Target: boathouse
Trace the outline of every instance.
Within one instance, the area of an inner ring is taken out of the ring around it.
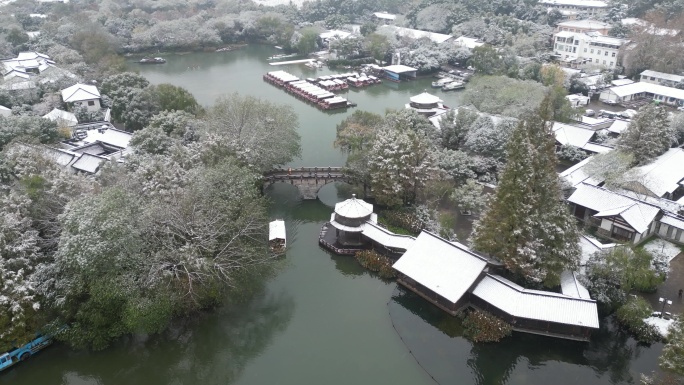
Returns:
[[[422,231],[408,251],[392,266],[399,274],[397,281],[404,286],[445,311],[453,315],[469,304],[468,290],[472,289],[483,275],[488,264],[486,259],[468,250],[465,246],[455,242],[450,242],[427,231]]]
[[[486,311],[502,319],[512,325],[514,330],[524,332],[584,341],[588,340],[591,331],[599,328],[598,312],[596,302],[588,297],[588,292],[575,279],[574,274],[570,273],[570,278],[566,274],[565,279],[571,279],[575,282],[564,282],[563,288],[570,294],[564,294],[547,291],[533,290],[526,289],[500,276],[487,274],[479,281],[472,291],[470,299],[472,306]],[[575,290],[571,291],[572,286]]]
[[[399,82],[403,80],[412,80],[416,78],[417,74],[417,69],[403,65],[389,65],[391,66],[382,67],[383,74],[385,78],[392,81]]]

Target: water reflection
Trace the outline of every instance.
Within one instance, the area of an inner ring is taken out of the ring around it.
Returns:
[[[490,384],[520,384],[553,382],[558,385],[584,383],[629,384],[638,382],[638,373],[651,371],[662,348],[660,344],[652,346],[640,345],[616,327],[613,319],[609,317],[602,320],[601,329],[592,334],[592,341],[585,343],[514,332],[513,336],[492,344],[473,344],[462,337],[462,331],[457,320],[439,310],[411,292],[398,286],[388,305],[393,324],[397,332],[421,366],[440,384],[455,383],[454,378],[460,379],[463,383]]]

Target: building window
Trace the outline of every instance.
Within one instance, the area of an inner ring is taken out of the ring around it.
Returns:
[[[614,64],[614,62],[610,62],[610,63],[611,68]]]
[[[606,65],[606,61],[604,59],[603,61],[603,65]]]
[[[607,51],[606,50],[604,56],[608,56],[609,52]]]
[[[601,54],[601,50],[597,50],[597,54],[600,55]]]
[[[655,81],[655,77],[650,77],[651,82],[652,81]]]
[[[623,240],[627,240],[627,241],[631,240],[633,236],[633,232],[630,231],[613,225],[612,230],[612,236],[613,238]]]
[[[579,43],[579,40],[575,40],[574,43],[576,45],[580,44]]]
[[[612,57],[616,57],[616,52],[613,52],[612,55]]]
[[[587,48],[584,48],[584,52],[586,53],[587,52]]]
[[[575,47],[573,47],[573,53],[576,53],[577,48]]]
[[[594,53],[594,49],[591,49],[590,52],[592,55]]]
[[[95,102],[93,101],[88,101],[88,106],[94,106],[95,104]]]

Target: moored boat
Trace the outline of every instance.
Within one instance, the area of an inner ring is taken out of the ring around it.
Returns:
[[[286,233],[284,220],[275,220],[269,223],[269,248],[272,254],[276,255],[280,255],[285,253],[286,245]]]
[[[139,63],[142,64],[161,64],[166,63],[166,60],[160,57],[145,57],[141,59],[140,59]]]
[[[461,82],[456,81],[452,81],[452,82],[445,84],[442,88],[443,91],[448,91],[462,89],[465,87],[463,83]]]

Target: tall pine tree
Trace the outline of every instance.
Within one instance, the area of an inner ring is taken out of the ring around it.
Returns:
[[[474,249],[500,259],[513,274],[531,283],[542,283],[549,288],[558,285],[561,272],[566,269],[573,269],[577,267],[580,251],[577,242],[578,234],[575,222],[563,201],[558,176],[555,170],[557,161],[554,150],[554,138],[550,129],[551,103],[548,97],[536,112],[528,114],[518,125],[513,132],[507,146],[507,163],[502,173],[495,197],[476,226],[472,239]]]

